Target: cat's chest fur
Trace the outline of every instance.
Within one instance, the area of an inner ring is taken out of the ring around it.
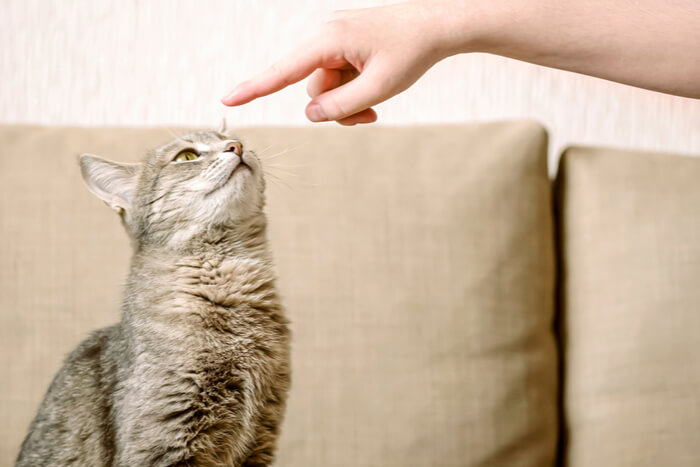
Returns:
[[[154,351],[165,343],[172,357],[179,354],[200,360],[205,357],[228,357],[240,365],[262,363],[284,350],[287,334],[287,321],[283,314],[275,286],[275,278],[270,264],[264,259],[216,254],[202,254],[163,259],[156,256],[145,261],[135,261],[125,300],[125,324],[135,329],[135,339],[142,337],[144,346],[152,345]],[[148,351],[148,347],[142,347],[141,351]]]

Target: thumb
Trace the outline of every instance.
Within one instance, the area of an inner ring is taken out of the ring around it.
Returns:
[[[307,105],[306,114],[309,119],[314,122],[340,120],[369,108],[391,97],[386,85],[386,75],[381,68],[375,66],[366,68],[358,77],[338,87],[318,95]]]

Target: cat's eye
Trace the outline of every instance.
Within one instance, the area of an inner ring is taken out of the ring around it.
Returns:
[[[173,160],[174,162],[178,162],[191,161],[199,158],[200,156],[198,154],[191,150],[184,150],[177,154]]]

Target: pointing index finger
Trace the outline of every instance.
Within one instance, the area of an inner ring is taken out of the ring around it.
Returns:
[[[322,51],[314,43],[319,41],[310,41],[297,49],[253,78],[239,84],[225,97],[221,99],[222,103],[229,106],[238,106],[249,102],[259,97],[265,96],[278,91],[307,77],[317,68],[321,67],[324,59]]]

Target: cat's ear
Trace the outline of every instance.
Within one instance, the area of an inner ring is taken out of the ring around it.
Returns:
[[[141,164],[129,164],[112,162],[90,154],[82,154],[79,160],[82,176],[89,190],[113,209],[120,214],[130,208],[139,170]]]
[[[227,130],[227,122],[225,117],[223,117],[221,121],[218,129],[218,133],[222,134],[226,134]]]

